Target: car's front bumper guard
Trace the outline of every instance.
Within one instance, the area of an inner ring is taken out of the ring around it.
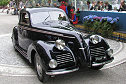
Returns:
[[[50,72],[46,72],[47,75],[57,75],[69,73],[79,70],[79,68],[74,68],[76,69],[68,70],[58,71]]]
[[[114,58],[113,56],[110,60],[100,63],[93,62],[92,66],[98,66],[110,63],[114,60]]]

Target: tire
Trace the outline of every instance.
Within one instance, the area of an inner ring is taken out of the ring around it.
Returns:
[[[35,68],[37,75],[38,79],[42,82],[46,82],[47,81],[49,77],[45,72],[43,69],[42,62],[42,61],[39,55],[36,53],[34,58],[34,62]]]
[[[14,47],[18,44],[14,37],[14,34],[12,34],[12,38],[11,36],[13,45],[15,51],[17,52],[17,49]]]
[[[94,70],[99,70],[100,69],[105,65],[100,65],[98,66],[91,66],[90,68]]]

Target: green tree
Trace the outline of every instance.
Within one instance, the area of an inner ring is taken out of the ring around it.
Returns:
[[[10,0],[0,0],[0,6],[4,6],[3,7],[7,5],[7,3],[8,5]]]

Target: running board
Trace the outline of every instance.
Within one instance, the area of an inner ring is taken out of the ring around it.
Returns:
[[[14,47],[20,52],[18,53],[20,53],[25,57],[27,58],[27,53],[19,47],[17,46]]]

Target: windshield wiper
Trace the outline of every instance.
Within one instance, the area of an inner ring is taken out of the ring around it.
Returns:
[[[45,25],[45,21],[51,16],[49,14],[48,18],[47,16],[43,22]]]

